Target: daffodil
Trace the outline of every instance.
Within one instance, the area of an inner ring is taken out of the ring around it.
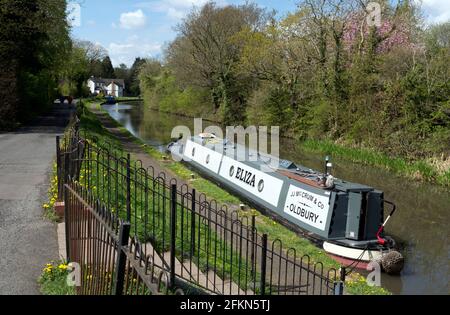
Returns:
[[[68,265],[64,264],[61,264],[57,267],[61,270],[64,271],[68,269]]]

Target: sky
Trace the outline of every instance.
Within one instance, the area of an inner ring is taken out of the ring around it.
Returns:
[[[176,37],[175,28],[194,6],[200,7],[209,0],[68,0],[69,5],[73,18],[72,36],[77,39],[86,40],[99,44],[108,50],[111,59],[114,66],[118,66],[122,63],[131,66],[136,57],[160,57],[164,46]],[[444,22],[450,20],[450,0],[421,0],[425,15],[424,17],[428,23]],[[295,10],[298,0],[255,0],[259,6],[277,10],[280,17]],[[215,0],[218,5],[235,4],[243,4],[246,0]]]

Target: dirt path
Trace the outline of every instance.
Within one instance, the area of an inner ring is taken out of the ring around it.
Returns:
[[[58,249],[56,229],[54,224],[44,219],[42,204],[46,201],[50,175],[52,170],[52,162],[55,155],[55,136],[62,133],[68,122],[71,109],[67,106],[56,105],[47,115],[38,118],[30,125],[12,133],[0,133],[0,295],[31,294],[39,294],[37,280],[45,264],[52,260],[58,259]]]

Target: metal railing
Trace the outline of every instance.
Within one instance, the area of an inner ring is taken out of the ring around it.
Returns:
[[[161,294],[164,290],[168,290],[168,272],[164,267],[157,263],[158,259],[149,253],[145,255],[140,251],[141,246],[138,241],[130,238],[130,224],[108,211],[104,205],[95,200],[94,196],[76,183],[72,182],[64,185],[66,244],[68,261],[77,263],[80,269],[79,271],[80,282],[76,292],[81,295],[150,295]]]
[[[334,269],[325,269],[322,263],[312,261],[308,255],[299,256],[294,248],[285,248],[280,240],[269,240],[267,235],[258,233],[254,216],[243,215],[238,210],[232,211],[185,185],[178,185],[176,180],[167,180],[164,173],[155,174],[154,168],[143,169],[141,161],[132,162],[129,154],[124,156],[122,152],[113,150],[111,146],[98,144],[94,139],[87,139],[72,130],[62,139],[57,140],[58,181],[61,195],[65,184],[75,181],[80,188],[90,192],[90,198],[103,205],[105,211],[115,218],[120,218],[130,223],[130,234],[142,257],[151,256],[158,268],[168,273],[168,286],[172,287],[180,281],[191,288],[198,288],[211,294],[249,295],[262,294],[342,294],[342,284],[345,279]],[[72,219],[68,216],[69,226]]]

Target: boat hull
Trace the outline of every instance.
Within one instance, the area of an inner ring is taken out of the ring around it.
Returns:
[[[374,249],[370,249],[352,248],[325,241],[323,244],[323,248],[327,254],[335,260],[343,265],[347,266],[351,266],[360,269],[367,269],[370,263],[376,261],[381,261],[383,254],[387,252],[387,250]]]

